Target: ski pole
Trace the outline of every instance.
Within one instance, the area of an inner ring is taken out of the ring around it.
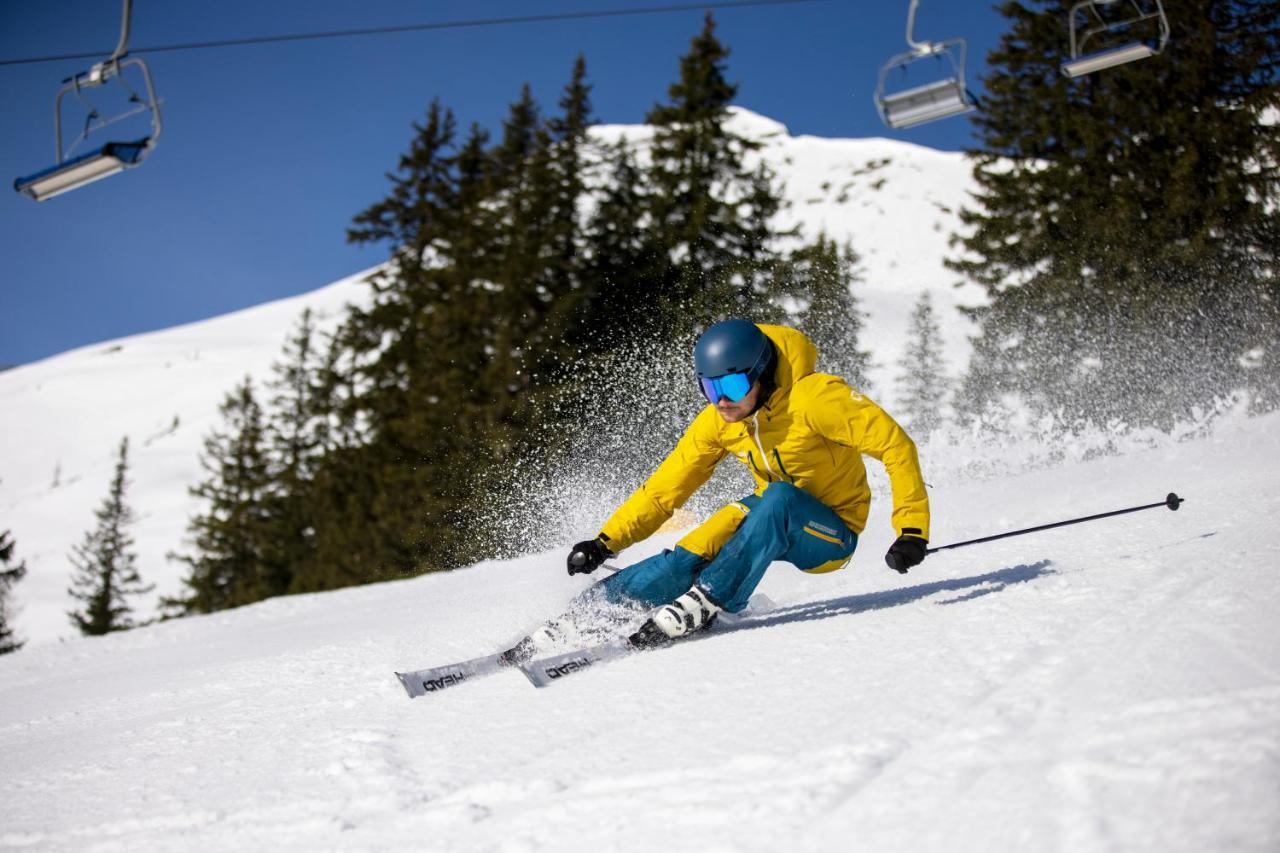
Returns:
[[[1163,507],[1176,511],[1184,500],[1174,493],[1169,493],[1165,500],[1160,502],[1102,513],[1038,526],[927,549],[926,553],[931,554],[940,551],[1041,531],[1148,509]]]

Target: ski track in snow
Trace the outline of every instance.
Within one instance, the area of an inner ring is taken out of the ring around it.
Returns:
[[[557,609],[589,581],[564,576],[560,553],[478,565],[464,571],[318,595],[298,596],[101,638],[42,645],[0,659],[0,850],[417,849],[449,851],[840,850],[1274,851],[1280,848],[1280,532],[1276,528],[1280,416],[1224,424],[1209,440],[934,491],[935,541],[986,526],[1005,529],[1155,500],[1172,488],[1188,499],[1179,513],[1155,510],[936,555],[901,579],[880,563],[890,535],[882,496],[850,570],[812,577],[775,565],[761,588],[780,606],[743,629],[619,661],[538,691],[513,671],[410,702],[391,671],[448,662],[497,648]]]

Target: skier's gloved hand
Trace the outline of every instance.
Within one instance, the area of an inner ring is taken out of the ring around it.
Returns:
[[[891,546],[885,556],[886,564],[892,569],[902,574],[907,573],[908,569],[921,563],[927,554],[927,541],[919,536],[904,533]]]
[[[580,573],[589,574],[595,570],[607,559],[611,558],[615,554],[606,546],[603,534],[595,539],[581,542],[574,545],[567,559],[568,574],[572,575]]]

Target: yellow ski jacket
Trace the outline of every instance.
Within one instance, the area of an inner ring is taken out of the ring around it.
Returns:
[[[759,325],[775,346],[778,357],[774,392],[750,419],[732,424],[725,422],[712,404],[703,409],[659,468],[616,510],[600,531],[615,553],[650,536],[709,479],[716,465],[729,454],[748,466],[760,495],[772,481],[791,482],[836,512],[855,534],[865,529],[871,497],[862,455],[869,455],[884,464],[891,482],[894,506],[891,522],[900,536],[906,527],[929,539],[929,505],[914,443],[900,426],[876,404],[838,377],[814,372],[818,350],[803,333],[785,326]]]

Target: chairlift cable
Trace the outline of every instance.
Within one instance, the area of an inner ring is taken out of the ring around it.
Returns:
[[[132,48],[135,53],[153,53],[222,48],[228,47],[391,34],[406,32],[544,23],[571,20],[675,13],[689,11],[754,7],[797,5],[803,3],[828,2],[828,0],[732,0],[728,2],[695,3],[607,10],[596,10],[443,22],[420,24],[243,38]],[[0,66],[6,66],[98,57],[102,52],[90,52],[37,57],[0,60]]]

